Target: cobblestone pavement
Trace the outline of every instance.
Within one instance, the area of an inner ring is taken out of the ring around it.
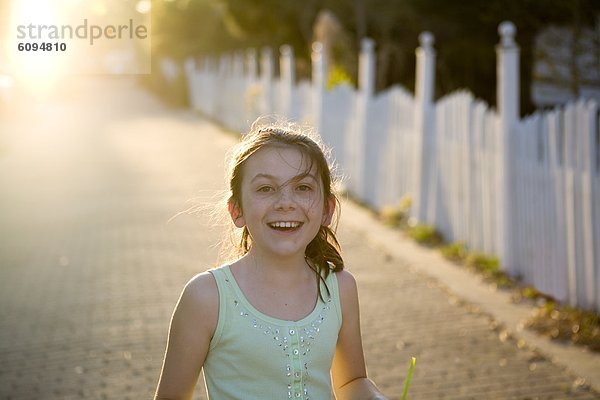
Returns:
[[[0,374],[0,399],[150,399],[158,379],[171,311],[185,282],[197,273],[216,264],[222,228],[209,218],[223,187],[224,154],[235,138],[192,112],[169,109],[127,80],[100,80],[64,86],[60,98],[37,100],[18,96],[0,109]],[[411,355],[419,359],[410,392],[413,399],[599,399],[581,380],[505,334],[493,319],[447,291],[434,281],[364,239],[362,231],[342,222],[339,234],[349,269],[356,275],[360,287],[364,343],[370,375],[391,399],[399,399]],[[195,399],[204,399],[203,386],[199,383]]]

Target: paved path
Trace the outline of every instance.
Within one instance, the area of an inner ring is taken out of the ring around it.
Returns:
[[[183,284],[193,275],[216,264],[222,229],[208,218],[223,186],[224,154],[235,139],[191,112],[170,110],[127,80],[80,82],[64,88],[59,99],[36,101],[20,98],[0,110],[0,399],[149,399],[152,395],[160,370],[170,314]],[[401,238],[378,232],[379,227],[361,210],[346,202],[343,206],[340,237],[349,269],[356,275],[360,285],[364,342],[370,375],[392,399],[399,399],[410,356],[419,358],[410,393],[412,399],[600,399],[599,394],[585,385],[577,376],[510,336],[493,317],[451,292],[413,263],[397,255],[385,240],[398,240],[398,246],[406,245]],[[201,383],[194,398],[205,399]],[[194,211],[171,218],[187,208]],[[18,107],[27,100],[29,108]]]

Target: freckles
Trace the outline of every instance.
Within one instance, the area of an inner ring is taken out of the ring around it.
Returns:
[[[305,202],[303,209],[304,209],[306,214],[313,215],[320,215],[323,209],[324,211],[325,207],[325,204],[318,196],[314,195],[310,196],[304,200]]]

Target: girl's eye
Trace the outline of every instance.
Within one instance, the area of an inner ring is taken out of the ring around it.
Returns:
[[[311,191],[312,189],[313,188],[309,185],[305,184],[302,184],[297,187],[297,190],[305,192],[306,191]]]
[[[262,186],[258,188],[257,191],[263,193],[267,193],[273,191],[273,188],[269,186]]]

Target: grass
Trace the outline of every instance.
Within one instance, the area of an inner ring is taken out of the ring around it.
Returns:
[[[379,217],[384,224],[391,227],[401,227],[405,222],[407,218],[405,213],[393,207],[384,207],[379,214]]]
[[[467,255],[465,262],[465,265],[483,275],[486,279],[495,283],[499,288],[512,288],[516,286],[518,282],[506,274],[500,267],[500,262],[498,258],[489,256],[480,252],[472,252]]]
[[[404,228],[408,227],[408,213],[412,205],[412,199],[408,196],[403,196],[396,207],[389,206],[383,207],[379,214],[379,216],[383,223],[388,226]]]
[[[402,400],[406,400],[413,372],[415,367],[416,359],[417,358],[413,357],[411,359],[411,364],[410,364],[405,383],[404,391],[402,396]]]
[[[462,242],[455,242],[455,243],[444,245],[440,248],[441,253],[445,258],[458,264],[460,264],[464,262],[468,255],[468,252],[465,246]]]
[[[594,312],[582,310],[567,306],[560,305],[554,301],[547,301],[537,309],[532,317],[527,321],[526,326],[551,339],[586,346],[591,350],[596,352],[600,352],[600,316]]]
[[[417,225],[408,228],[407,233],[410,237],[419,243],[426,246],[431,247],[437,247],[443,243],[443,238],[441,234],[432,226],[428,225]]]

